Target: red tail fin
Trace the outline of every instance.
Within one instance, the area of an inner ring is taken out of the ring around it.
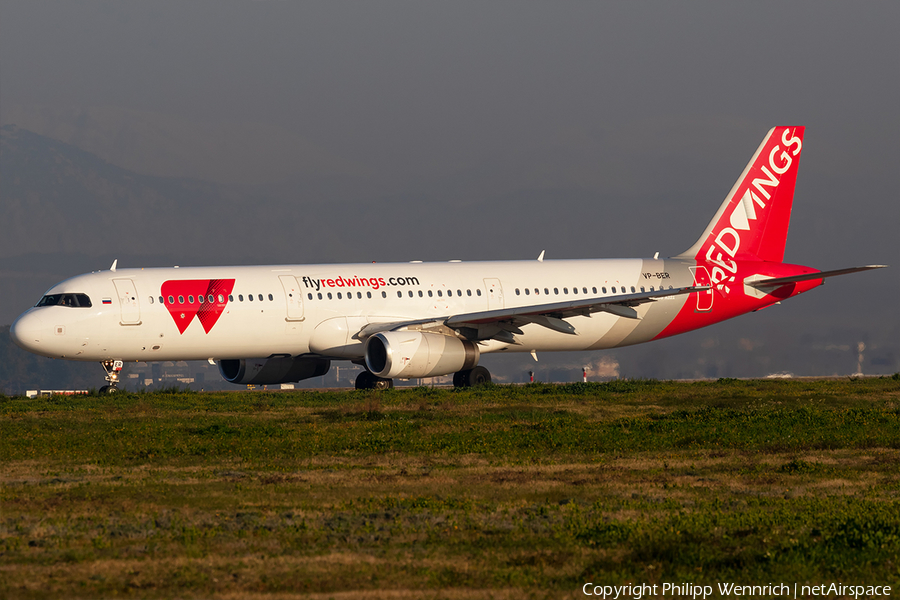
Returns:
[[[679,257],[725,265],[733,265],[733,260],[757,260],[782,262],[788,230],[804,127],[777,127],[770,130],[699,240]]]

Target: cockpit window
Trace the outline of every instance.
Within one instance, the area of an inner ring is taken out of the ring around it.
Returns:
[[[53,306],[82,307],[91,307],[92,305],[88,296],[84,294],[53,294],[46,295],[37,303],[36,307]]]

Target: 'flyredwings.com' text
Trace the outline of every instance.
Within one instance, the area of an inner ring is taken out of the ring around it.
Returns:
[[[305,276],[300,279],[306,287],[319,291],[324,287],[329,288],[350,288],[357,287],[370,288],[377,291],[380,287],[397,286],[414,286],[419,285],[419,281],[417,277],[394,277],[388,278],[378,277],[368,278],[360,277],[346,278],[339,276],[335,278],[316,279]]]

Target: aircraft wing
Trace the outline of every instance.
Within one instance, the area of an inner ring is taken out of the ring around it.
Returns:
[[[637,311],[632,307],[649,302],[653,302],[660,298],[707,290],[711,286],[690,286],[665,290],[580,299],[510,308],[465,313],[429,319],[389,323],[373,323],[363,328],[356,337],[361,339],[382,331],[389,331],[418,326],[423,328],[443,326],[454,330],[472,341],[495,339],[515,344],[514,334],[522,334],[521,326],[531,323],[537,324],[562,333],[577,334],[575,328],[564,319],[574,316],[587,316],[599,312],[606,312],[622,317],[638,319]]]

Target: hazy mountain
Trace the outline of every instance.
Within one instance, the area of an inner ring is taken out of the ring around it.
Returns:
[[[110,106],[74,107],[62,109],[36,105],[3,106],[0,116],[4,124],[12,123],[41,135],[71,144],[125,169],[165,177],[187,177],[233,184],[262,184],[298,178],[319,179],[367,174],[371,172],[280,128],[258,123],[209,124],[152,112]]]

